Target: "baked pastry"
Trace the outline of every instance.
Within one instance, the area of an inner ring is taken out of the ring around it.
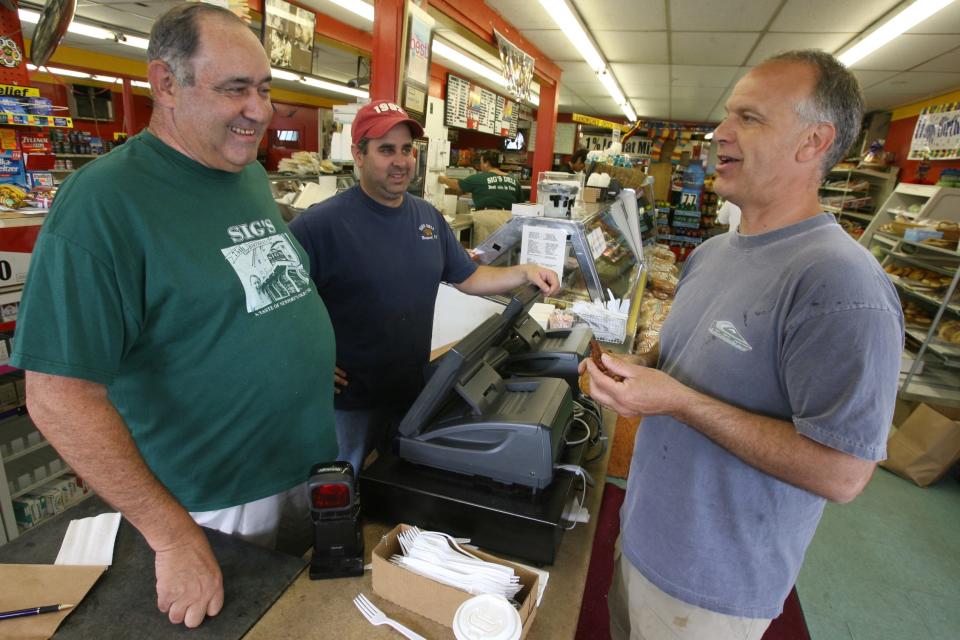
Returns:
[[[612,378],[616,381],[622,381],[623,377],[608,370],[606,366],[602,361],[601,356],[604,352],[595,338],[590,341],[591,352],[590,356],[597,368],[606,375]]]

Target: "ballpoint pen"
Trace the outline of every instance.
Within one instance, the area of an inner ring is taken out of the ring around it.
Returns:
[[[4,612],[0,612],[0,620],[36,615],[46,613],[56,612],[73,607],[73,604],[61,604],[57,605],[50,605]]]

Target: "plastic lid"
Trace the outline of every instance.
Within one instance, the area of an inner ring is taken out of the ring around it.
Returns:
[[[457,640],[520,640],[522,629],[521,619],[518,612],[504,596],[485,594],[471,598],[460,605],[456,612],[453,622],[453,630]]]

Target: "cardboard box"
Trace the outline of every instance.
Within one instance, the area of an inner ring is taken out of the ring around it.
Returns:
[[[583,188],[583,202],[588,203],[593,203],[602,202],[605,198],[606,189],[599,187],[594,187],[588,186]]]
[[[451,628],[456,611],[460,604],[474,596],[466,592],[437,582],[390,563],[389,558],[393,555],[402,553],[397,535],[410,527],[401,523],[382,538],[373,551],[372,558],[372,583],[374,592],[381,597],[425,617]],[[530,570],[483,552],[475,551],[477,557],[511,567],[519,578],[523,587],[517,596],[521,603],[519,613],[523,627],[521,638],[526,637],[536,615],[536,603],[539,586],[539,576]]]
[[[887,444],[888,459],[880,462],[880,466],[909,480],[922,487],[926,487],[941,478],[960,458],[960,409],[920,403],[889,438]]]

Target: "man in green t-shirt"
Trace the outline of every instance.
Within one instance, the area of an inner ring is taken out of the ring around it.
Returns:
[[[513,203],[523,202],[522,193],[519,181],[513,176],[500,169],[499,153],[494,150],[486,150],[480,154],[480,172],[463,179],[456,179],[443,176],[439,177],[440,182],[453,192],[471,194],[476,210],[491,209],[510,210]]]
[[[271,68],[261,44],[251,30],[230,11],[205,3],[182,3],[159,18],[152,28],[147,58],[154,107],[148,129],[71,176],[60,189],[36,245],[20,308],[12,363],[25,370],[29,413],[39,429],[78,474],[140,531],[154,552],[158,606],[173,623],[194,627],[221,610],[224,594],[221,569],[198,523],[265,546],[273,546],[283,512],[296,512],[300,531],[309,537],[311,528],[305,483],[312,464],[336,458],[333,412],[334,343],[329,316],[307,273],[308,258],[281,220],[262,167],[255,162],[259,143],[273,115],[270,97]]]

